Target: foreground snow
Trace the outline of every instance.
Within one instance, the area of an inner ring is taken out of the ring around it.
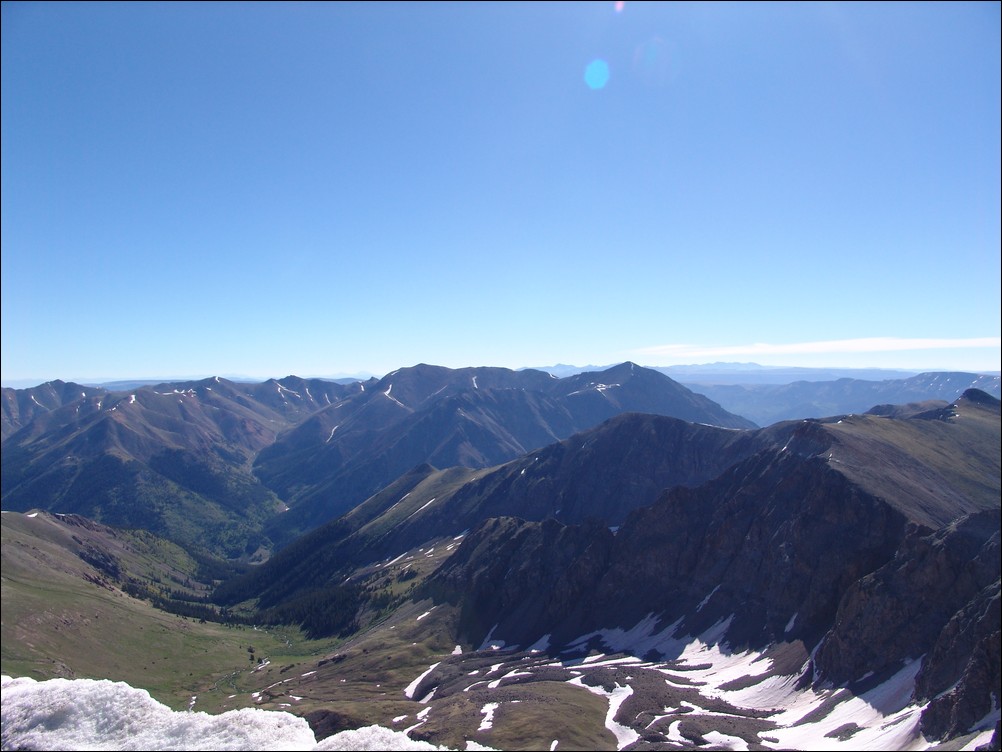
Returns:
[[[83,750],[347,750],[440,750],[444,748],[411,739],[401,732],[377,726],[338,733],[318,743],[306,720],[286,712],[248,708],[212,715],[202,712],[174,711],[153,699],[146,690],[134,688],[123,682],[81,679],[77,680],[55,679],[40,682],[33,679],[2,676],[2,748],[8,749]]]

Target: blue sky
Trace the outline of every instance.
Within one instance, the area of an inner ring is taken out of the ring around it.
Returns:
[[[780,365],[999,370],[1000,360],[1000,3],[724,4],[596,3],[90,4],[2,3],[2,381],[243,375],[254,377],[375,373],[424,362],[449,366],[643,363],[648,366],[738,360]]]

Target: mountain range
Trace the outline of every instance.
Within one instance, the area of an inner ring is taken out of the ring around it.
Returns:
[[[412,737],[460,749],[472,742],[496,748],[888,748],[999,744],[1001,415],[999,399],[953,376],[914,382],[902,404],[878,399],[866,410],[781,421],[760,428],[658,372],[628,363],[603,371],[556,378],[540,371],[414,366],[374,379],[344,384],[291,378],[254,385],[214,379],[111,392],[55,382],[30,390],[4,390],[4,674],[17,667],[38,678],[96,673],[103,661],[110,677],[142,682],[144,673],[179,703],[193,693],[218,710],[248,706],[288,710],[307,718],[318,737],[377,722]],[[101,640],[98,621],[127,608],[148,637],[120,637],[134,652],[164,630],[219,640],[219,622],[253,621],[256,643],[298,626],[305,636],[270,641],[263,661],[220,651],[196,674],[191,643],[158,666],[123,665],[102,649],[76,656],[55,635],[70,629],[76,647]],[[191,618],[154,624],[155,612],[125,593]],[[41,595],[59,581],[59,599]]]
[[[875,381],[906,378],[917,375],[920,371],[876,368],[845,368],[765,366],[752,362],[717,362],[713,363],[649,367],[682,382],[691,383],[729,384],[783,384],[795,381],[830,381],[845,378]],[[603,370],[606,366],[576,366],[563,364],[537,368],[560,377],[564,377],[586,371]]]
[[[626,364],[602,372],[558,379],[542,372],[488,368],[454,369],[420,365],[364,382],[339,383],[290,377],[251,385],[218,378],[143,387],[134,391],[112,392],[57,381],[27,390],[3,390],[3,506],[15,510],[39,508],[82,515],[118,526],[145,528],[187,545],[195,545],[230,558],[263,558],[275,543],[285,544],[299,534],[348,511],[417,463],[430,462],[445,466],[483,467],[504,461],[631,409],[732,427],[753,425],[656,372]]]
[[[35,507],[78,514],[122,527],[141,528],[232,558],[251,556],[265,544],[260,527],[283,507],[281,501],[251,473],[253,459],[281,433],[315,411],[343,399],[353,387],[293,378],[253,385],[216,379],[145,387],[134,392],[110,392],[57,381],[28,390],[4,390],[3,416],[5,429],[11,431],[2,444],[2,502],[5,509],[24,510]]]

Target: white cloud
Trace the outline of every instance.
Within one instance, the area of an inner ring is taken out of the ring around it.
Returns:
[[[841,368],[879,368],[912,371],[954,371],[987,372],[998,371],[1002,362],[1002,337],[962,338],[927,338],[871,337],[786,343],[760,342],[741,344],[666,344],[643,348],[620,354],[627,359],[634,359],[646,365],[663,366],[727,361],[754,362],[771,366]]]
[[[667,357],[675,359],[694,358],[748,356],[748,357],[889,352],[995,348],[1002,348],[1002,338],[994,337],[941,339],[931,338],[911,338],[873,337],[863,338],[793,343],[756,343],[740,345],[708,346],[685,344],[669,344],[640,348],[634,352],[641,355]]]

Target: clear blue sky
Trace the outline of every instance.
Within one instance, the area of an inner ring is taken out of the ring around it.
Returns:
[[[584,3],[92,4],[2,3],[2,381],[242,375],[255,377],[383,372],[421,362],[452,366],[754,361],[765,364],[999,370],[1000,364],[1000,3],[724,4]]]

